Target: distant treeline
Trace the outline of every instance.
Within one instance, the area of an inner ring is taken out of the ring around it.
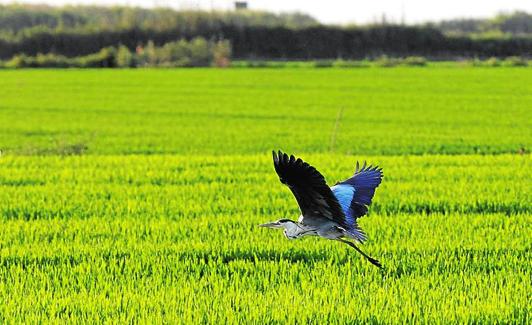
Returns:
[[[233,58],[244,59],[301,59],[305,60],[342,58],[347,59],[373,58],[384,55],[396,57],[422,56],[432,59],[446,59],[476,57],[487,57],[530,56],[532,52],[532,38],[528,36],[487,38],[474,38],[466,36],[450,36],[433,27],[427,26],[379,25],[357,27],[322,26],[310,17],[301,14],[289,15],[278,15],[248,11],[224,12],[180,12],[169,10],[154,10],[122,8],[76,7],[57,8],[28,6],[11,6],[0,9],[0,58],[7,59],[19,54],[34,56],[40,53],[53,53],[69,57],[75,57],[95,53],[106,47],[123,45],[132,50],[139,46],[145,46],[150,39],[157,47],[181,39],[200,37],[210,40],[229,40],[232,46]]]
[[[199,36],[209,39],[225,39],[231,42],[233,50],[233,57],[248,59],[257,58],[280,59],[317,59],[338,58],[355,59],[385,55],[392,56],[421,56],[446,59],[461,57],[490,57],[529,56],[532,52],[532,38],[486,39],[473,39],[465,37],[448,37],[434,29],[417,27],[387,26],[346,29],[322,26],[299,29],[256,27],[237,28],[231,25],[213,29],[206,28],[197,33],[178,30],[153,31],[137,29],[75,33],[69,31],[51,32],[36,32],[15,41],[0,40],[0,58],[9,58],[17,54],[35,55],[39,53],[54,53],[72,57],[94,53],[105,47],[123,44],[132,50],[139,45],[145,45],[150,39],[158,46],[180,39],[190,39]]]
[[[495,37],[514,36],[532,36],[532,15],[522,11],[518,11],[510,14],[501,14],[489,19],[459,19],[447,20],[436,23],[432,23],[427,25],[438,29],[448,35],[471,36]]]
[[[299,13],[277,14],[267,12],[246,10],[240,11],[197,11],[189,10],[177,11],[166,8],[146,9],[131,7],[111,7],[77,6],[54,7],[42,5],[0,5],[0,32],[4,38],[16,39],[20,36],[31,34],[35,32],[67,31],[79,33],[101,30],[127,30],[134,29],[162,31],[169,30],[177,30],[193,34],[207,28],[216,29],[225,26],[247,27],[251,26],[301,28],[319,25],[318,21],[308,15]]]

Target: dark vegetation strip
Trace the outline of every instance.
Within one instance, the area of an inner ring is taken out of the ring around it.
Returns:
[[[52,209],[25,207],[5,207],[0,210],[0,219],[5,220],[21,220],[30,221],[34,220],[69,219],[88,219],[97,216],[109,215],[110,219],[115,215],[127,215],[128,217],[143,218],[155,218],[164,217],[170,219],[180,219],[201,218],[207,214],[228,213],[238,214],[249,213],[248,210],[236,208],[213,208],[208,211],[182,211],[176,210],[158,211],[150,213],[149,207],[145,207],[137,211],[132,212],[128,212],[126,208],[121,207],[110,210],[102,207],[98,208],[89,208],[80,205],[56,209]],[[532,207],[524,202],[505,202],[501,203],[485,201],[476,203],[458,203],[446,202],[442,203],[430,202],[397,206],[393,204],[376,204],[371,210],[371,214],[385,215],[410,214],[418,214],[422,216],[435,215],[439,215],[444,216],[458,213],[469,214],[494,214],[498,213],[509,216],[532,213]],[[269,216],[272,214],[259,211],[252,211],[254,215],[260,215]],[[112,200],[108,200],[106,204],[116,204]]]
[[[228,40],[232,43],[235,58],[248,59],[252,58],[277,59],[358,59],[385,55],[397,57],[416,56],[443,59],[470,57],[491,57],[528,56],[532,53],[531,16],[523,13],[498,17],[487,22],[450,22],[412,26],[393,24],[383,21],[378,25],[356,26],[324,26],[308,15],[296,14],[275,15],[271,13],[247,11],[241,12],[202,12],[194,11],[150,10],[134,8],[68,7],[62,8],[22,6],[0,6],[0,59],[8,59],[19,53],[35,57],[38,53],[52,53],[69,57],[76,57],[96,53],[106,47],[123,45],[133,50],[138,46],[144,46],[151,40],[158,46],[182,39],[190,40],[197,37],[203,37],[210,40]],[[479,37],[482,33],[498,37]]]

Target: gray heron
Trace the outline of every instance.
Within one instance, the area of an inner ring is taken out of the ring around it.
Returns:
[[[352,239],[356,242],[363,243],[367,237],[357,223],[357,219],[363,216],[367,213],[376,189],[381,182],[383,175],[382,170],[378,167],[367,166],[365,162],[361,168],[357,161],[355,172],[353,176],[331,187],[327,185],[323,175],[315,168],[302,160],[286,153],[273,151],[273,160],[275,170],[283,184],[287,185],[295,197],[300,209],[301,214],[297,222],[287,219],[283,219],[259,225],[263,227],[284,229],[284,235],[289,239],[294,239],[306,236],[316,236],[345,243],[360,253],[371,263],[380,268],[382,264],[377,260],[367,255],[353,243],[345,238]]]

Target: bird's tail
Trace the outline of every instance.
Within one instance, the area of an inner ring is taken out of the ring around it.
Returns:
[[[364,243],[367,239],[367,237],[365,233],[356,222],[348,230],[344,230],[344,234],[349,237],[354,239],[361,243]]]

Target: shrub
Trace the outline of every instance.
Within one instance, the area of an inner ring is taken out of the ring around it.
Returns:
[[[216,42],[213,46],[212,50],[213,56],[213,62],[216,67],[228,67],[231,63],[230,61],[232,50],[230,42],[227,40],[223,40]]]
[[[161,47],[155,47],[154,43],[150,41],[145,48],[140,47],[137,49],[136,58],[140,66],[180,67],[191,67],[208,66],[212,64],[214,60],[214,52],[217,45],[207,41],[203,38],[199,37],[189,41],[183,40],[167,43]],[[219,49],[221,55],[230,56],[230,51],[223,52]],[[230,49],[229,45],[224,45]],[[227,64],[229,63],[227,57]]]
[[[270,65],[269,64],[267,61],[257,60],[250,60],[248,61],[240,61],[236,67],[251,68],[266,68]]]
[[[528,61],[525,59],[521,57],[515,56],[510,56],[512,57],[508,57],[503,61],[503,65],[508,66],[515,67],[524,66],[528,66]]]
[[[70,60],[64,56],[52,54],[39,54],[35,57],[30,57],[22,54],[14,56],[11,60],[4,63],[4,67],[9,68],[23,68],[32,67],[55,68],[64,68],[69,66],[72,64]]]
[[[411,66],[425,66],[427,65],[427,61],[424,57],[416,56],[410,56],[402,60],[402,62],[404,65]]]
[[[210,42],[202,38],[196,38],[191,41],[182,40],[174,42],[167,43],[161,47],[156,47],[152,41],[148,42],[147,47],[138,46],[133,54],[126,46],[121,45],[118,49],[111,47],[102,48],[99,52],[85,56],[69,59],[65,57],[52,54],[39,54],[35,57],[30,57],[22,54],[15,56],[4,65],[9,68],[38,67],[64,67],[73,66],[85,68],[102,68],[125,67],[148,66],[171,67],[194,67],[215,65],[218,66],[228,66],[230,63],[231,47],[229,41]]]
[[[157,64],[157,58],[155,46],[153,42],[154,41],[149,41],[145,47],[141,45],[137,46],[136,51],[136,60],[137,66],[152,66]]]
[[[65,57],[60,55],[48,54],[38,54],[35,58],[34,65],[35,67],[58,68],[65,68],[70,66],[71,64],[69,59]]]
[[[166,43],[165,45],[158,49],[154,47],[152,42],[149,43],[147,47],[147,53],[149,58],[148,63],[150,65],[157,66],[157,65],[166,67],[179,66],[187,66],[190,64],[190,60],[188,58],[190,55],[187,45],[188,43],[184,40],[179,40],[181,41]]]
[[[284,68],[288,66],[290,62],[280,61],[274,61],[254,60],[249,60],[245,61],[240,61],[235,64],[232,64],[233,67],[256,68]]]
[[[112,47],[104,48],[97,53],[77,58],[74,64],[80,67],[89,68],[112,68],[117,66],[116,55],[116,49]]]
[[[18,54],[20,55],[16,55],[5,63],[5,67],[8,68],[22,68],[33,67],[35,66],[35,62],[34,58],[27,56],[23,54]]]
[[[497,67],[501,65],[501,63],[499,59],[495,57],[492,57],[484,61],[482,65],[484,66],[491,67]]]
[[[188,44],[184,43],[185,48],[188,48],[189,55],[188,59],[190,60],[190,66],[198,67],[203,66],[208,66],[211,64],[213,56],[212,57],[211,45],[203,38],[198,37],[194,39],[190,42]]]
[[[381,67],[394,67],[398,65],[400,63],[399,60],[393,58],[389,58],[385,55],[384,55],[375,60],[375,65]]]
[[[351,68],[364,67],[368,67],[368,65],[366,62],[362,61],[348,60],[338,59],[333,62],[333,67],[340,68]]]
[[[318,60],[313,62],[313,67],[316,68],[325,68],[332,67],[333,65],[333,61],[329,60]]]
[[[116,63],[118,67],[126,68],[129,67],[135,67],[136,65],[136,61],[134,56],[131,52],[126,46],[120,45],[117,51],[116,56]]]

